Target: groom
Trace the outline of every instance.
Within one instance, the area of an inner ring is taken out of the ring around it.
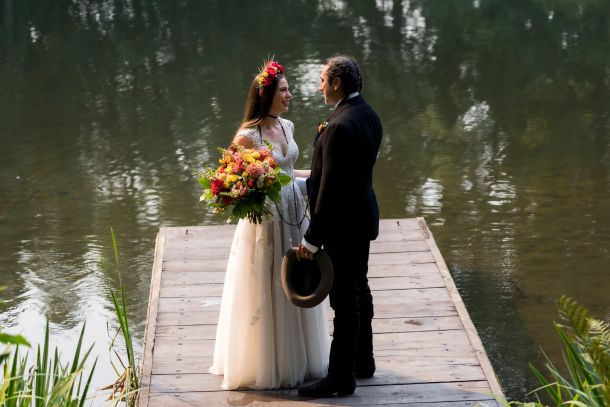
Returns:
[[[335,313],[333,339],[331,346],[328,376],[322,379],[299,389],[299,395],[310,397],[326,397],[352,394],[356,386],[356,378],[367,378],[373,376],[375,369],[373,354],[371,321],[373,317],[373,303],[367,277],[370,241],[377,237],[379,226],[379,211],[372,185],[373,171],[382,136],[382,127],[378,116],[360,94],[362,79],[358,64],[350,57],[338,55],[327,60],[320,77],[320,88],[326,104],[335,104],[335,109],[324,123],[320,125],[314,146],[310,179],[308,183],[311,217],[310,225],[297,251],[298,258],[312,259],[315,252],[323,245],[332,260],[334,271],[334,280],[330,295],[330,303]]]

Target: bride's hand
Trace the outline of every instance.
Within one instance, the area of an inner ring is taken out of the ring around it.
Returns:
[[[296,256],[298,260],[304,259],[309,260],[313,260],[314,254],[305,247],[304,245],[300,244],[297,249],[296,252]]]

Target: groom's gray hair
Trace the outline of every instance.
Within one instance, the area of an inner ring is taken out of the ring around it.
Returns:
[[[330,81],[337,77],[341,79],[342,88],[344,97],[354,92],[360,92],[362,87],[362,76],[357,62],[351,57],[344,55],[334,55],[326,60],[328,79]]]

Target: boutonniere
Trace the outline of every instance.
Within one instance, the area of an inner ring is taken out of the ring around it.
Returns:
[[[328,125],[328,122],[326,121],[322,121],[324,122],[319,123],[318,128],[318,134],[320,134],[325,130]]]

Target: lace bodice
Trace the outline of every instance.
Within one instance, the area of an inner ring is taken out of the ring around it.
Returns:
[[[285,132],[287,138],[288,144],[286,156],[283,156],[282,147],[268,139],[263,132],[262,137],[259,128],[252,128],[240,129],[237,134],[246,137],[251,140],[255,149],[259,149],[264,147],[263,139],[269,142],[273,145],[273,156],[282,170],[292,176],[294,165],[298,157],[299,152],[298,147],[294,140],[294,125],[290,120],[279,118],[279,121]]]

